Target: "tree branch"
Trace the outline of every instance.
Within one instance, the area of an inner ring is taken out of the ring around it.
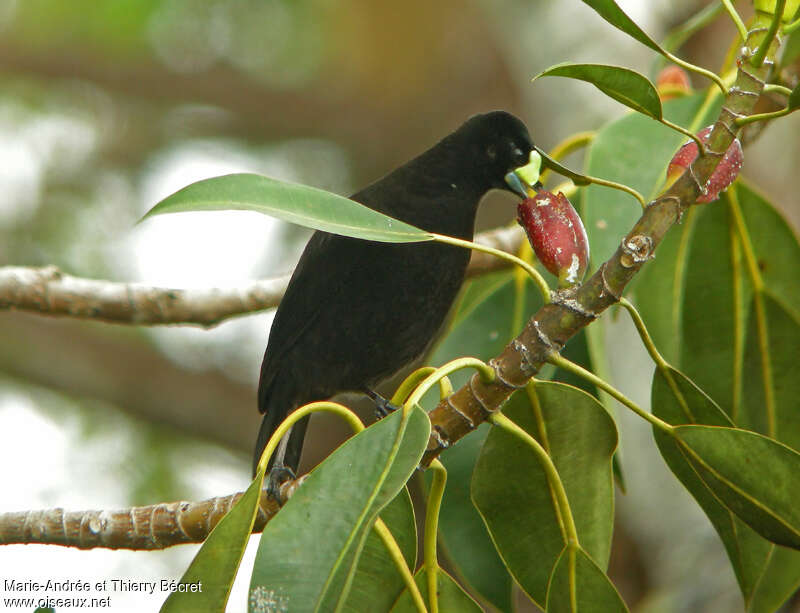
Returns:
[[[88,549],[98,548],[144,550],[157,550],[181,544],[203,542],[210,532],[239,499],[243,491],[223,497],[217,497],[198,502],[181,501],[115,510],[68,512],[61,508],[7,513],[0,514],[0,545],[19,544],[47,544]],[[263,489],[253,532],[261,532],[266,524],[281,507]]]
[[[41,314],[137,325],[154,325],[184,323],[210,327],[228,318],[273,307],[279,303],[288,282],[288,276],[256,281],[246,286],[228,289],[172,289],[152,287],[135,283],[122,283],[76,277],[63,273],[53,265],[44,268],[0,267],[0,309],[17,309]]]
[[[737,78],[726,97],[719,116],[708,139],[706,155],[699,156],[690,167],[667,191],[650,203],[612,257],[600,266],[596,273],[581,286],[556,293],[552,302],[544,306],[530,319],[522,333],[510,342],[501,354],[489,362],[497,374],[493,383],[484,383],[479,376],[473,376],[466,385],[437,405],[429,414],[432,424],[431,438],[421,463],[424,468],[445,449],[476,428],[501,406],[512,393],[526,385],[553,353],[560,351],[569,339],[594,320],[608,307],[618,301],[627,285],[645,262],[654,257],[654,251],[667,232],[703,192],[703,188],[737,133],[736,118],[752,114],[772,65],[778,43],[773,40],[766,61],[759,67],[751,66],[749,56],[739,57]],[[758,47],[766,35],[765,18],[769,24],[769,16],[759,15],[756,19],[743,49],[745,54]]]
[[[253,281],[247,285],[229,289],[178,289],[158,288],[136,283],[123,283],[75,277],[64,273],[54,266],[39,268],[6,266],[0,268],[0,309],[14,309],[47,315],[137,325],[191,324],[209,328],[230,318],[278,306],[288,283],[289,276]],[[517,226],[500,228],[479,234],[475,239],[480,243],[511,252],[518,250],[522,237],[522,231]],[[474,276],[509,266],[506,262],[483,253],[473,253],[467,275]]]

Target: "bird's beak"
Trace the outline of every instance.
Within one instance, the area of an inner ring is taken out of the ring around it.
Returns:
[[[504,179],[509,188],[523,198],[529,197],[530,190],[535,189],[539,182],[542,158],[538,152],[534,150],[531,151],[528,163],[511,171],[505,175]]]

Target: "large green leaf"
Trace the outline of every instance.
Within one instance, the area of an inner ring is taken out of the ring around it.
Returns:
[[[662,105],[656,88],[646,77],[630,69],[612,65],[563,63],[551,67],[537,75],[534,80],[544,76],[558,76],[582,80],[592,84],[605,94],[630,108],[655,119],[662,119]]]
[[[780,304],[796,320],[800,320],[800,285],[797,274],[800,267],[800,244],[797,237],[788,222],[769,200],[748,184],[740,180],[735,184],[734,193],[738,202],[754,253],[758,270],[763,281],[764,291]],[[723,201],[732,206],[730,189]]]
[[[774,309],[767,314],[766,330],[757,325],[755,304],[769,294],[794,320],[800,320],[800,286],[797,282],[797,271],[800,267],[800,246],[787,223],[764,198],[740,182],[720,202],[701,207],[694,215],[694,233],[686,251],[681,327],[679,331],[681,340],[680,368],[739,423],[743,394],[749,394],[761,363],[773,359],[764,334],[769,328],[769,316],[779,312]],[[797,405],[792,398],[784,396],[783,403],[774,409],[791,422]],[[743,347],[749,325],[751,341],[748,348],[748,368],[744,367]],[[758,419],[751,414],[746,424],[758,423]],[[793,442],[799,440],[795,427]],[[780,435],[779,440],[794,444]],[[754,265],[747,265],[751,257]],[[779,353],[786,355],[786,347]]]
[[[224,610],[241,560],[249,539],[256,514],[264,474],[262,470],[255,478],[242,496],[211,532],[181,578],[179,583],[194,584],[202,584],[202,592],[172,592],[162,606],[161,613],[190,611],[203,612],[215,612]]]
[[[361,613],[368,610],[388,611],[405,588],[405,583],[382,540],[375,531],[371,529],[361,553],[347,600],[342,610],[351,613]],[[399,495],[381,511],[380,516],[394,537],[403,554],[407,564],[412,571],[416,567],[417,549],[417,533],[413,506],[407,489],[403,488]]]
[[[415,242],[433,240],[431,235],[410,225],[382,214],[347,198],[312,187],[280,181],[269,177],[254,174],[242,173],[222,176],[199,181],[189,185],[164,199],[147,212],[143,219],[162,214],[195,211],[241,210],[252,211],[276,217],[285,221],[328,232],[370,240],[388,242]]]
[[[796,450],[800,450],[800,377],[798,373],[798,358],[800,347],[800,323],[775,300],[764,294],[762,306],[764,319],[767,329],[762,339],[766,342],[766,349],[761,345],[762,337],[758,323],[758,309],[752,307],[748,330],[743,369],[747,376],[747,384],[743,386],[743,403],[739,421],[742,426],[778,439]]]
[[[416,407],[404,422],[400,410],[348,440],[316,468],[277,515],[267,524],[260,542],[250,586],[250,610],[255,611],[266,601],[284,601],[299,611],[327,611],[345,605],[361,551],[377,515],[400,491],[417,466],[428,441],[430,422],[422,411]]]
[[[713,397],[740,426],[774,436],[796,449],[800,443],[800,425],[797,418],[797,382],[796,371],[797,323],[800,310],[800,286],[797,282],[797,271],[800,267],[800,247],[788,224],[764,197],[740,181],[718,202],[689,210],[672,251],[667,248],[672,235],[660,246],[657,259],[642,271],[643,282],[636,285],[636,299],[661,350],[675,359],[680,355],[682,369]],[[659,443],[667,462],[705,510],[725,544],[749,611],[758,612],[773,611],[800,584],[800,554],[771,544],[727,512],[714,495],[693,473],[682,476]],[[753,266],[747,266],[745,243],[749,246],[761,283],[753,282]],[[767,418],[765,396],[767,387],[773,400],[772,418]],[[656,402],[656,383],[654,379],[653,411],[658,414],[660,404]],[[755,305],[758,300],[763,306],[761,327]],[[695,423],[726,425],[707,417]],[[746,229],[748,241],[743,240],[741,225]],[[692,477],[700,483],[695,488],[689,484]],[[658,415],[672,423],[683,423]],[[764,377],[766,363],[770,377]],[[683,460],[684,473],[689,469]]]
[[[560,383],[540,382],[535,385],[535,395],[529,396],[526,390],[517,391],[504,408],[504,413],[541,443],[551,456],[565,488],[581,545],[602,568],[607,565],[611,541],[614,505],[611,460],[617,444],[617,434],[612,418],[595,398],[578,389]],[[494,427],[489,434],[476,464],[472,482],[472,497],[491,534],[500,555],[520,586],[542,607],[546,601],[548,580],[565,543],[559,511],[554,505],[554,494],[539,460],[529,446],[512,434]]]
[[[735,419],[734,396],[736,382],[741,375],[741,364],[736,355],[738,347],[737,336],[742,337],[742,315],[740,299],[751,291],[742,273],[743,269],[737,261],[729,207],[716,203],[693,211],[687,224],[693,224],[693,233],[686,252],[685,275],[683,283],[680,330],[680,369]]]
[[[581,547],[566,547],[557,558],[548,587],[546,613],[604,613],[627,612],[627,607],[617,591],[603,571]]]
[[[468,613],[472,611],[478,613],[482,611],[480,605],[471,598],[441,567],[436,576],[437,588],[436,592],[439,599],[439,610],[443,613]],[[417,609],[407,589],[391,609],[392,613],[417,613]],[[427,606],[428,600],[428,577],[424,568],[420,568],[414,579]],[[370,609],[376,611],[378,609]]]
[[[697,501],[712,523],[724,544],[741,589],[748,613],[769,613],[777,609],[800,584],[800,553],[774,545],[756,533],[724,506],[697,474],[673,438],[654,428],[655,439],[667,465]],[[677,391],[672,387],[663,373],[657,369],[654,375],[652,390],[652,407],[654,415],[673,425],[693,423],[706,425],[731,426],[731,421],[717,405],[693,383],[680,372],[670,369],[669,374]]]
[[[685,425],[675,427],[674,434],[682,446],[682,450],[694,469],[721,502],[758,533],[775,543],[800,550],[800,488],[797,483],[800,472],[800,454],[788,447],[757,433],[733,428],[696,425]]]

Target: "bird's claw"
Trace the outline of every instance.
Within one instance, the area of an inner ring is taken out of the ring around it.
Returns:
[[[385,399],[383,404],[376,404],[375,413],[377,419],[382,419],[397,410],[402,408]]]
[[[286,466],[273,466],[270,471],[267,477],[268,482],[266,488],[268,495],[283,505],[281,490],[281,486],[288,481],[297,479],[293,470]]]
[[[377,393],[368,389],[366,391],[367,395],[371,398],[375,405],[375,414],[377,419],[379,420],[384,418],[395,411],[401,408]]]

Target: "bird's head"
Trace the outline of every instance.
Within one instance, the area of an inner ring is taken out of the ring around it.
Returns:
[[[495,111],[471,117],[458,131],[467,137],[473,160],[488,187],[509,190],[522,196],[527,197],[524,185],[517,179],[513,171],[528,164],[534,146],[526,126],[520,119],[505,111]]]

